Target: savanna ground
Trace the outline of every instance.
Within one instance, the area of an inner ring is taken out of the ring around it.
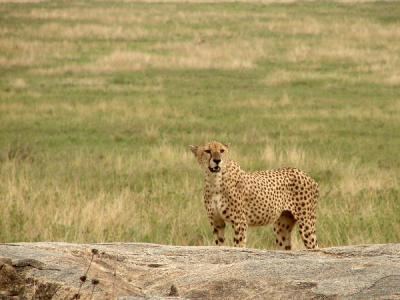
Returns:
[[[202,174],[186,145],[215,140],[230,143],[232,156],[247,170],[292,166],[304,169],[319,182],[321,189],[317,228],[321,246],[367,243],[400,242],[400,54],[400,4],[396,2],[304,2],[282,3],[267,2],[225,3],[143,3],[129,1],[2,1],[0,7],[0,242],[53,240],[78,242],[131,241],[186,245],[206,245],[214,243],[202,202]],[[271,227],[250,230],[248,247],[275,248]],[[303,247],[297,235],[294,248]]]

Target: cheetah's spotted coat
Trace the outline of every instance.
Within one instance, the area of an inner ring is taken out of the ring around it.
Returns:
[[[243,171],[237,163],[229,159],[227,154],[228,150],[227,146],[218,142],[212,142],[202,146],[190,146],[205,174],[205,182],[204,201],[210,223],[214,228],[215,244],[224,245],[224,231],[226,222],[231,223],[235,233],[234,242],[235,246],[245,247],[246,243],[246,235],[248,226],[257,226],[273,224],[273,229],[277,237],[276,242],[280,249],[291,250],[291,232],[296,222],[298,222],[301,236],[306,248],[313,249],[317,247],[317,242],[315,230],[316,208],[319,193],[317,183],[301,170],[293,168],[285,168],[274,170],[254,172],[250,173]]]

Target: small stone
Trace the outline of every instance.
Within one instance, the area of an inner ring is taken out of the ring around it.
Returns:
[[[170,296],[179,296],[178,290],[177,289],[175,285],[173,284],[172,283],[169,294],[167,295]]]

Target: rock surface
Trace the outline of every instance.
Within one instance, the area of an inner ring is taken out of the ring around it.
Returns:
[[[185,247],[148,244],[79,244],[57,243],[18,243],[0,245],[0,299],[73,299],[75,294],[79,293],[81,299],[274,299],[400,299],[400,244],[372,245],[329,248],[312,251],[266,251],[251,249],[240,249],[225,247]],[[87,281],[81,281],[80,277],[86,273]],[[98,279],[98,284],[92,285],[92,279]],[[97,249],[99,254],[93,254],[91,249]]]

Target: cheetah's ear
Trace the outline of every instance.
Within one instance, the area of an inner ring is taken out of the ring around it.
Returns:
[[[231,144],[222,143],[225,147],[229,149],[230,145]]]
[[[189,144],[189,148],[196,156],[197,154],[198,146],[190,145]]]

